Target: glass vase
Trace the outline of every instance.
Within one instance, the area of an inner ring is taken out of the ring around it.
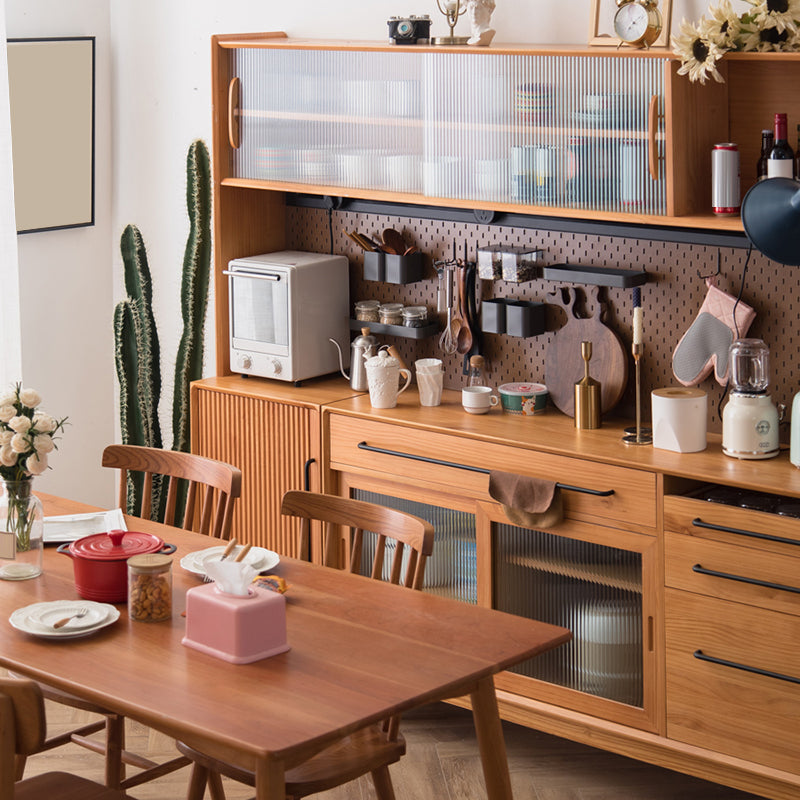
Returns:
[[[33,479],[4,482],[4,491],[0,501],[0,580],[24,580],[37,577],[42,571],[43,535],[43,524],[44,516],[42,504],[32,490]]]

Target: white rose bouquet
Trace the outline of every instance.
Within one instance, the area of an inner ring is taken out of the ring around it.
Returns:
[[[55,437],[58,432],[63,430],[67,418],[57,420],[39,408],[42,399],[36,390],[22,388],[21,384],[16,384],[15,388],[0,397],[0,479],[5,482],[8,507],[8,530],[15,530],[17,535],[17,549],[24,550],[28,549],[31,521],[27,520],[24,512],[31,489],[32,477],[42,474],[48,467],[48,456],[56,448]]]

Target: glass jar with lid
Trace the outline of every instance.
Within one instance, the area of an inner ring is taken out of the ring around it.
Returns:
[[[379,320],[381,324],[392,325],[402,325],[403,321],[403,304],[399,303],[385,303],[380,306],[379,313],[380,318]]]
[[[379,322],[379,313],[380,303],[376,300],[362,300],[355,303],[355,316],[356,320],[367,322]]]
[[[128,611],[130,620],[154,622],[168,620],[172,615],[172,557],[158,553],[148,553],[131,556],[127,559],[128,575]]]
[[[405,306],[402,311],[402,323],[405,327],[416,328],[426,327],[427,321],[427,307],[423,306]]]

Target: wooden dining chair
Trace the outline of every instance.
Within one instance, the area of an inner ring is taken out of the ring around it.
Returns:
[[[165,517],[156,521],[172,526],[176,524],[178,490],[181,480],[189,482],[182,528],[221,539],[229,539],[235,500],[240,496],[242,476],[238,468],[223,462],[188,453],[130,445],[110,445],[103,451],[102,466],[120,469],[119,490],[119,503],[124,511],[127,506],[129,475],[140,473],[143,477],[143,488],[140,507],[133,512],[144,519],[152,519],[152,498],[155,475],[163,477],[162,491],[167,491]]]
[[[0,677],[0,797],[4,800],[125,800],[129,795],[73,774],[62,772],[47,772],[25,780],[21,779],[26,758],[42,751],[45,742],[46,726],[44,701],[40,687],[34,681],[16,678]]]
[[[434,531],[431,524],[410,514],[367,502],[303,491],[289,491],[283,496],[281,513],[301,518],[301,540],[308,544],[311,520],[324,522],[326,565],[336,563],[340,526],[352,529],[350,572],[360,573],[364,534],[369,531],[377,535],[377,543],[369,577],[380,580],[386,572],[384,566],[389,550],[387,542],[395,543],[388,571],[390,582],[421,590],[427,560],[433,551]],[[349,782],[370,773],[379,800],[394,800],[395,796],[388,768],[405,754],[405,741],[399,733],[399,717],[394,717],[344,737],[307,761],[285,772],[287,800],[296,800]],[[208,785],[212,800],[225,800],[221,775],[255,787],[255,773],[240,769],[178,742],[178,750],[194,762],[187,800],[202,800]],[[408,554],[404,571],[403,564],[406,549]]]
[[[183,527],[220,539],[229,539],[235,502],[241,493],[242,472],[236,467],[226,463],[187,453],[127,445],[110,445],[103,451],[102,466],[120,469],[118,505],[124,510],[127,506],[128,474],[136,472],[144,474],[144,488],[139,517],[150,519],[153,475],[162,475],[167,483],[163,488],[167,493],[165,524],[173,526],[175,522],[178,479],[189,481]],[[187,757],[178,757],[161,764],[125,749],[124,717],[95,704],[45,684],[40,684],[41,691],[47,700],[99,715],[103,718],[47,739],[43,747],[50,749],[71,742],[103,755],[105,759],[105,781],[107,786],[115,789],[132,787],[159,777],[189,764]],[[124,777],[126,764],[141,770],[128,778]],[[103,740],[89,737],[105,728]]]

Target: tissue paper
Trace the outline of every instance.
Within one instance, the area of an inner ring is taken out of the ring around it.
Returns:
[[[224,561],[212,561],[205,565],[206,574],[213,579],[221,591],[234,596],[248,596],[250,585],[258,571],[248,564],[242,562]]]

